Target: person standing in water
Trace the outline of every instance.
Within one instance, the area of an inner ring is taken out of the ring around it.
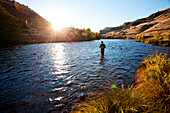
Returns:
[[[101,48],[101,55],[102,59],[104,55],[104,50],[106,47],[104,43],[103,42],[102,40],[101,43],[101,44],[99,48]]]

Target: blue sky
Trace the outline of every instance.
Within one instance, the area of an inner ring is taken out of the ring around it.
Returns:
[[[120,25],[126,22],[132,21],[141,18],[146,17],[153,13],[166,9],[170,7],[170,0],[15,0],[29,7],[40,15],[47,20],[53,23],[55,28],[59,29],[62,27],[70,27],[70,26],[81,29],[86,28],[84,29],[89,28],[94,32],[98,32],[102,29],[106,27],[112,27]]]

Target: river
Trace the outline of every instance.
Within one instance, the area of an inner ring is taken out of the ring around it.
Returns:
[[[111,84],[116,83],[118,86],[122,84],[127,85],[133,84],[135,80],[134,77],[139,66],[143,59],[149,55],[155,54],[155,51],[166,53],[170,56],[170,47],[163,47],[140,43],[133,40],[107,40],[103,40],[106,46],[104,59],[101,59],[100,54],[100,50],[99,46],[101,40],[90,41],[84,42],[60,43],[52,43],[38,44],[22,45],[4,48],[0,48],[0,112],[3,113],[13,112],[20,113],[62,113],[69,112],[72,108],[74,104],[88,96],[88,94],[93,93],[99,88],[107,88],[111,87]]]

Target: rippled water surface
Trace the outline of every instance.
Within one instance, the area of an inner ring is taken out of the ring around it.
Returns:
[[[96,41],[83,42],[67,43],[59,43],[37,44],[18,46],[0,49],[0,112],[36,113],[40,112],[43,113],[48,113],[52,112],[56,113],[65,112],[69,112],[74,104],[78,102],[78,100],[83,100],[89,93],[93,93],[98,88],[108,88],[113,83],[117,83],[118,85],[125,84],[125,85],[134,83],[134,76],[136,71],[139,67],[139,65],[144,58],[158,50],[160,52],[165,52],[170,56],[170,48],[168,47],[153,46],[153,45],[139,43],[131,40],[103,40],[106,45],[105,56],[102,60],[100,54],[100,49],[99,47],[101,39]]]

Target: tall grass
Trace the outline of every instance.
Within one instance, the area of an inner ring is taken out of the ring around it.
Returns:
[[[134,93],[133,92],[132,87],[124,88],[124,86],[120,87],[122,88],[113,88],[105,90],[102,92],[101,93],[97,93],[97,96],[89,98],[85,101],[77,105],[77,111],[73,111],[75,112],[82,113],[80,112],[87,113],[118,113],[131,112],[135,112],[144,111],[145,107],[145,105],[143,105],[141,98]]]
[[[125,88],[125,87],[105,89],[102,91],[95,94],[97,95],[88,98],[86,101],[81,102],[76,105],[76,109],[71,112],[86,113],[137,113],[144,112],[142,113],[155,112],[160,113],[164,112],[165,113],[169,113],[170,111],[170,59],[169,57],[168,59],[166,55],[159,54],[155,54],[157,55],[152,55],[147,58],[142,62],[140,67],[136,74],[137,79],[136,83],[138,84],[133,87],[129,87]]]
[[[137,84],[135,88],[134,87],[134,92],[140,94],[147,103],[148,101],[149,107],[153,110],[157,110],[161,112],[165,111],[169,111],[170,112],[170,73],[170,58],[168,59],[166,55],[159,54],[157,54],[154,56],[152,55],[145,59],[146,60],[142,62],[141,67],[138,71],[137,77]]]

